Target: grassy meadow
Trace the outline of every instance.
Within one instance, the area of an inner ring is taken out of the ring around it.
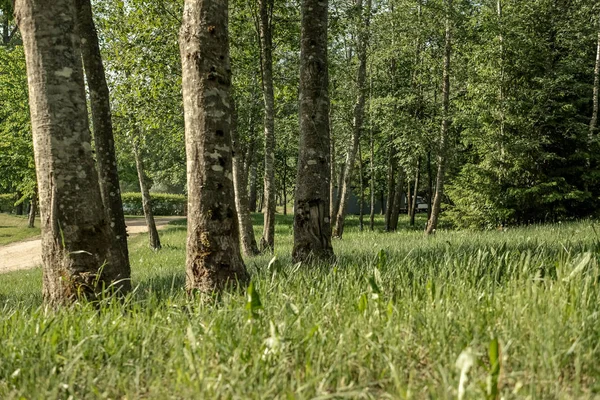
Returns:
[[[68,309],[50,310],[41,305],[41,273],[39,269],[0,275],[0,399],[457,399],[600,399],[600,239],[592,222],[586,221],[485,232],[440,232],[426,239],[420,230],[409,230],[404,219],[400,233],[382,233],[379,218],[377,232],[358,232],[357,219],[351,218],[343,240],[334,240],[337,262],[333,265],[311,266],[291,264],[292,229],[290,217],[278,216],[276,231],[276,263],[267,255],[245,260],[252,275],[252,290],[230,292],[213,301],[186,298],[184,290],[185,226],[176,224],[160,233],[164,248],[158,253],[147,249],[145,234],[131,238],[130,249],[135,290],[123,303],[78,304]],[[261,218],[255,215],[256,233],[260,234]]]

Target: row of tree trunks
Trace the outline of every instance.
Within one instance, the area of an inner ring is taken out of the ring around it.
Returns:
[[[302,16],[301,31],[300,84],[299,106],[300,122],[300,139],[296,193],[295,197],[294,242],[292,256],[295,262],[303,262],[317,260],[331,260],[334,256],[331,239],[330,198],[330,164],[331,160],[330,145],[329,108],[327,41],[328,0],[302,0],[301,10]]]
[[[436,181],[436,189],[430,216],[425,232],[428,235],[434,233],[437,227],[439,217],[441,209],[441,202],[444,192],[444,182],[447,156],[449,120],[450,86],[450,63],[452,44],[452,28],[451,24],[452,16],[452,0],[446,0],[446,25],[443,72],[442,93],[442,123],[440,133],[438,156],[438,167]]]
[[[194,292],[211,293],[237,283],[244,285],[249,279],[241,256],[234,196],[231,129],[232,99],[230,94],[231,78],[228,31],[228,0],[186,0],[179,37],[182,66],[182,80],[186,145],[188,194],[188,224],[186,260],[186,287],[189,294]]]
[[[352,138],[348,149],[344,171],[344,177],[341,189],[338,190],[340,204],[335,217],[335,227],[333,235],[336,237],[341,238],[343,234],[346,210],[350,189],[352,174],[361,136],[363,130],[366,98],[367,92],[366,80],[367,62],[367,53],[369,38],[369,30],[372,0],[366,0],[366,4],[363,6],[363,0],[357,0],[357,9],[360,13],[361,17],[358,39],[357,53],[359,61],[356,81],[358,93],[357,100],[354,109],[354,118]]]
[[[261,53],[261,63],[263,94],[265,111],[264,116],[264,134],[265,138],[264,157],[264,206],[263,210],[264,214],[264,221],[263,234],[260,243],[261,250],[272,252],[274,248],[274,232],[276,205],[275,196],[276,191],[275,182],[275,171],[274,167],[275,159],[275,136],[274,121],[275,117],[274,100],[273,73],[272,46],[272,17],[274,0],[259,0],[259,30]]]
[[[28,74],[29,98],[41,216],[43,275],[43,295],[46,302],[53,305],[69,303],[83,296],[92,299],[108,287],[125,291],[130,287],[128,268],[121,264],[121,254],[114,249],[114,236],[103,208],[96,168],[94,164],[89,126],[79,39],[77,32],[77,18],[75,2],[71,0],[57,0],[50,2],[39,0],[16,0],[15,15],[23,40]]]

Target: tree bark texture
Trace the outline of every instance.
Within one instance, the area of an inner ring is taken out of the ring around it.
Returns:
[[[210,293],[224,289],[228,285],[245,285],[249,278],[240,251],[233,181],[231,127],[232,118],[231,77],[228,32],[228,0],[185,0],[184,9],[179,39],[182,64],[182,79],[186,144],[188,196],[188,221],[186,271],[186,286],[188,293],[196,292]]]
[[[264,156],[264,221],[263,234],[260,243],[261,250],[273,252],[274,247],[274,232],[276,205],[275,196],[276,192],[275,179],[275,137],[274,120],[275,116],[274,103],[272,47],[272,13],[274,0],[259,0],[259,29],[261,52],[261,62],[263,93],[265,110],[264,119],[265,155]]]
[[[327,42],[328,0],[302,0],[301,10],[302,16],[301,31],[300,84],[299,104],[300,116],[300,136],[294,222],[294,245],[292,254],[294,261],[329,260],[334,256],[331,239],[330,201],[329,197],[330,183],[330,143],[328,73]]]
[[[259,252],[254,233],[251,216],[248,206],[247,185],[247,181],[244,174],[244,170],[242,158],[242,152],[238,145],[239,139],[237,136],[237,115],[234,108],[231,129],[233,154],[232,165],[236,208],[239,227],[239,234],[243,252],[247,256],[256,256]],[[235,107],[233,100],[230,106]]]
[[[134,144],[134,155],[142,199],[142,206],[146,223],[148,229],[149,241],[149,245],[151,249],[156,250],[162,249],[161,248],[160,238],[156,226],[153,212],[151,196],[149,190],[143,161],[143,157],[137,144]]]
[[[30,108],[41,216],[43,276],[43,297],[46,302],[53,305],[69,303],[81,297],[93,299],[110,286],[125,291],[130,287],[129,276],[124,275],[112,248],[113,243],[111,230],[104,212],[92,152],[81,60],[79,37],[76,33],[76,11],[74,0],[57,0],[50,2],[38,0],[17,0],[15,6],[16,21],[21,30],[27,63]]]
[[[365,105],[367,92],[366,79],[367,57],[367,51],[369,39],[369,31],[371,8],[372,0],[366,0],[366,4],[363,8],[363,0],[357,0],[357,8],[361,13],[361,20],[358,41],[357,52],[359,63],[356,82],[358,91],[357,100],[354,109],[354,120],[352,137],[350,145],[348,149],[344,171],[344,177],[342,187],[338,191],[340,201],[340,205],[335,216],[335,227],[333,235],[339,238],[343,237],[344,224],[347,204],[351,188],[351,182],[353,169],[360,140],[364,126],[364,121]]]
[[[96,28],[93,21],[91,4],[90,0],[76,0],[78,28],[81,41],[81,51],[85,73],[90,95],[90,103],[92,114],[93,137],[95,146],[97,167],[101,194],[103,203],[115,240],[115,245],[121,250],[115,254],[121,257],[118,267],[122,268],[122,275],[130,276],[130,268],[126,228],[122,203],[115,151],[109,93],[102,61]]]
[[[436,181],[436,189],[430,217],[426,229],[425,234],[430,234],[435,233],[441,209],[441,203],[444,192],[444,182],[447,158],[447,154],[449,121],[449,106],[450,84],[450,63],[452,43],[452,32],[451,28],[452,8],[452,0],[446,0],[447,13],[446,18],[446,29],[445,38],[442,92],[442,123],[440,133],[440,137],[438,155],[438,167]]]

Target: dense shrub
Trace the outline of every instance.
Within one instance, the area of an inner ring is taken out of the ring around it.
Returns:
[[[186,215],[187,209],[187,196],[179,194],[155,193],[151,193],[152,209],[155,215]],[[126,215],[143,215],[142,198],[141,193],[133,192],[129,192],[127,193],[122,193],[123,208]]]

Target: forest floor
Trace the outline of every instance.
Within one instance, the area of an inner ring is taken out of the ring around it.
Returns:
[[[39,237],[40,232],[39,227],[39,219],[36,221],[38,228],[31,229],[27,228],[27,219],[19,217],[6,215],[0,215],[0,227],[7,231],[2,233],[1,237],[7,240],[12,239],[11,243],[0,247],[0,274],[18,270],[33,268],[41,264],[41,241]],[[147,232],[147,227],[144,218],[126,218],[127,232],[131,235]],[[171,222],[183,219],[185,217],[157,217],[155,220],[157,229],[163,229]]]
[[[185,221],[176,221],[161,232],[162,250],[155,252],[147,247],[147,238],[140,235],[130,238],[133,292],[121,302],[106,300],[53,311],[42,305],[42,272],[37,269],[0,274],[0,399],[84,398],[89,399],[121,398],[294,399],[455,399],[464,393],[464,399],[600,399],[600,240],[591,221],[525,227],[485,232],[439,230],[433,238],[422,235],[423,216],[412,231],[403,216],[400,233],[383,233],[383,220],[378,216],[376,230],[359,232],[356,217],[350,217],[343,239],[332,242],[338,259],[333,265],[304,265],[291,263],[292,217],[277,215],[274,262],[269,254],[244,259],[252,278],[252,288],[229,291],[216,298],[187,297],[185,290]],[[254,215],[255,233],[260,236],[262,216]]]

